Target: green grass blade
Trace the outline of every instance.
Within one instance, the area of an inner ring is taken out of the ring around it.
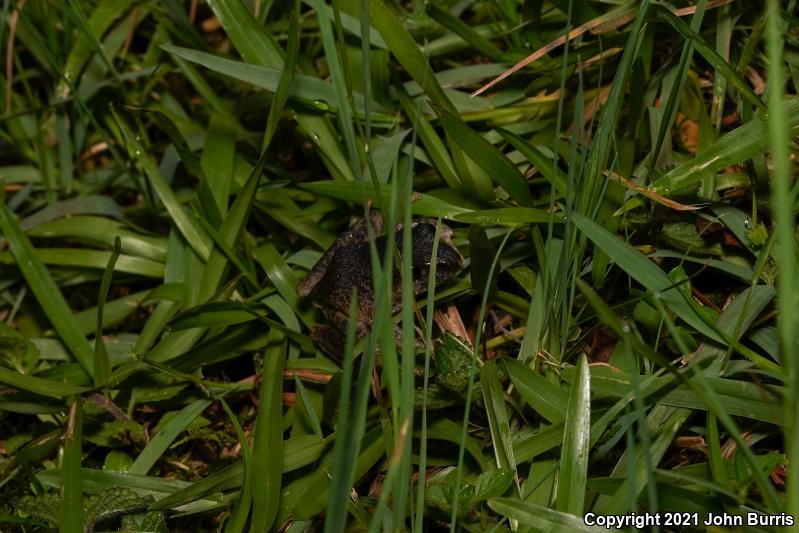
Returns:
[[[101,283],[97,309],[97,318],[95,334],[95,346],[94,375],[95,385],[99,385],[105,383],[110,376],[111,367],[107,351],[103,337],[103,317],[104,307],[107,299],[115,264],[121,252],[121,240],[117,237],[114,244],[114,249],[104,272]]]
[[[600,499],[594,509],[597,513],[608,514],[619,514],[631,511],[635,509],[638,494],[643,490],[647,480],[652,476],[647,468],[648,464],[658,464],[672,442],[677,433],[690,416],[691,411],[687,409],[679,409],[663,406],[656,406],[650,413],[644,423],[649,425],[648,431],[655,435],[650,448],[638,454],[626,453],[617,464],[613,472],[614,476],[626,476],[625,480],[613,496],[608,500]]]
[[[242,464],[243,468],[242,485],[242,489],[231,516],[225,526],[225,533],[241,533],[245,530],[246,522],[250,512],[251,504],[251,494],[252,486],[250,481],[252,473],[252,451],[250,447],[249,442],[242,428],[237,416],[233,412],[225,400],[221,398],[220,402],[236,431],[237,436],[242,452]]]
[[[589,455],[589,447],[591,403],[590,399],[591,385],[587,360],[584,354],[578,358],[576,378],[572,383],[564,423],[563,446],[560,463],[560,471],[556,503],[556,510],[576,515],[582,515],[585,498],[585,492]]]
[[[469,366],[469,376],[466,391],[466,401],[459,440],[458,467],[451,505],[452,510],[450,518],[450,533],[456,531],[458,515],[458,504],[461,496],[460,491],[462,484],[463,467],[466,442],[468,436],[467,432],[470,415],[475,376],[477,372],[478,362],[480,362],[479,350],[481,346],[482,334],[482,325],[485,318],[486,307],[490,292],[490,285],[503,250],[512,232],[508,231],[505,235],[492,261],[486,277],[486,284],[482,289],[482,297],[478,320],[478,326],[474,346],[474,353]]]
[[[278,127],[280,116],[286,104],[295,74],[295,68],[298,56],[300,31],[299,27],[300,7],[299,0],[295,0],[294,9],[290,15],[290,23],[288,33],[288,41],[285,61],[269,112],[261,149],[262,154],[267,150]]]
[[[219,491],[232,487],[242,486],[240,482],[243,471],[243,463],[235,463],[199,480],[189,484],[150,505],[148,510],[161,510],[178,507],[201,499],[218,497]]]
[[[39,395],[57,398],[61,398],[82,393],[89,389],[68,383],[24,374],[18,372],[4,367],[0,366],[0,382],[18,389],[28,391]]]
[[[715,175],[729,166],[738,164],[766,151],[770,147],[769,130],[774,117],[771,112],[767,117],[752,120],[722,136],[697,156],[671,170],[651,184],[650,189],[659,194],[665,195],[687,191],[696,186],[707,176]],[[799,128],[799,98],[792,98],[783,104],[784,110],[779,120],[785,120],[791,135],[795,135]]]
[[[516,462],[514,458],[511,442],[509,421],[504,400],[504,392],[501,386],[497,364],[493,359],[481,368],[481,384],[493,445],[497,468],[513,470],[518,482],[518,476],[516,472]]]
[[[30,241],[3,202],[0,203],[0,228],[8,242],[11,252],[27,283],[55,330],[76,359],[90,376],[94,373],[94,352],[80,331],[72,312]]]
[[[669,24],[685,38],[690,40],[697,52],[703,56],[727,81],[731,85],[737,89],[743,97],[762,111],[767,109],[765,105],[746,82],[734,70],[696,31],[673,13],[670,9],[663,5],[653,4],[654,13]]]
[[[274,93],[278,91],[281,79],[285,71],[281,68],[263,66],[231,60],[208,53],[173,45],[165,45],[161,47],[177,58],[201,65],[208,69]],[[338,102],[331,98],[333,83],[306,75],[296,74],[292,78],[288,91],[288,95],[301,101],[305,104],[312,107],[321,105],[326,110],[335,112],[339,111]],[[355,108],[359,113],[363,113],[365,109],[364,96],[358,93],[354,94]],[[385,111],[385,109],[373,103],[368,104],[377,111]]]
[[[534,531],[549,531],[558,532],[562,531],[583,532],[596,532],[597,529],[586,525],[582,517],[578,517],[542,506],[509,498],[493,498],[487,501],[489,506],[497,512],[517,521],[521,524],[530,528]]]
[[[56,118],[56,129],[58,137],[59,171],[61,175],[60,185],[65,192],[72,193],[74,168],[73,161],[73,145],[71,135],[67,125],[67,115],[58,115]]]
[[[342,134],[347,151],[349,162],[356,178],[360,181],[361,168],[360,164],[361,160],[359,148],[356,144],[355,132],[352,120],[352,110],[350,106],[350,101],[347,96],[350,88],[346,85],[348,78],[345,73],[339,54],[339,47],[334,36],[332,24],[328,17],[317,15],[318,22],[327,65],[330,70],[333,88],[333,93],[338,104],[338,115],[340,130]],[[317,13],[322,13],[326,4],[321,0],[309,0]]]
[[[264,165],[266,160],[266,155],[262,155],[229,210],[219,230],[219,241],[229,247],[227,254],[218,248],[214,248],[208,260],[202,273],[202,287],[199,293],[199,301],[204,301],[211,297],[221,282],[229,257],[233,256],[233,250],[243,232],[251,211],[258,185],[261,179]],[[254,273],[247,271],[251,277]]]
[[[152,438],[128,470],[128,473],[144,475],[149,471],[182,431],[183,431],[211,404],[211,400],[197,400],[184,408],[170,419]]]
[[[716,417],[710,412],[707,417],[706,428],[707,426],[707,447],[708,461],[713,481],[728,490],[733,489],[730,485],[721,448],[721,444],[719,430]]]
[[[90,269],[104,270],[111,256],[111,252],[100,251],[81,248],[38,248],[36,253],[40,262],[49,265]],[[159,262],[127,255],[120,255],[115,264],[115,271],[128,273],[143,277],[162,279],[164,274],[164,265]],[[0,263],[10,265],[18,264],[14,255],[7,252],[0,252]]]
[[[235,145],[239,133],[234,121],[220,113],[212,113],[200,161],[200,173],[195,174],[201,181],[197,189],[197,196],[208,220],[214,228],[219,228],[228,210],[230,191],[234,188],[233,184],[236,154]],[[185,151],[180,153],[185,165]]]
[[[352,475],[349,471],[352,467],[347,464],[348,447],[352,446],[350,437],[354,423],[350,418],[351,411],[353,376],[353,349],[355,342],[356,294],[351,300],[343,364],[342,369],[341,390],[339,402],[338,437],[335,442],[332,459],[333,470],[330,485],[331,495],[327,503],[327,511],[325,521],[325,533],[343,531],[346,520],[346,503],[349,497]]]
[[[730,6],[723,6],[720,10],[717,16],[716,50],[719,55],[726,63],[730,63],[730,53],[734,24]],[[725,96],[728,83],[724,76],[714,76],[713,97],[710,115],[710,119],[717,135],[720,132],[723,118]]]
[[[556,385],[524,364],[510,359],[503,361],[506,371],[516,389],[524,400],[537,412],[553,424],[564,421],[565,415],[563,408],[569,401],[569,395]]]
[[[267,65],[277,67],[282,67],[283,57],[279,47],[274,39],[255,18],[240,0],[212,0],[208,3],[228,33],[236,48],[246,62],[256,65]]]
[[[369,0],[369,12],[372,25],[379,33],[392,53],[407,72],[420,86],[431,101],[441,108],[452,113],[457,112],[436,80],[435,76],[424,55],[410,33],[398,18],[391,12],[387,6],[377,0]],[[359,14],[354,10],[359,10],[359,5],[345,3],[342,7],[353,15]]]
[[[297,279],[295,275],[272,243],[267,242],[253,251],[253,254],[264,269],[269,279],[283,299],[287,302],[292,309],[296,310],[298,303],[298,298],[296,292]],[[304,321],[307,320],[305,314],[299,315]]]
[[[452,218],[457,221],[471,224],[490,225],[498,225],[515,226],[533,223],[562,223],[565,221],[563,217],[557,214],[553,215],[542,209],[538,209],[530,207],[508,207],[510,208],[487,209],[454,215]]]
[[[777,325],[779,331],[788,387],[784,400],[787,420],[795,421],[791,430],[786,429],[787,457],[790,464],[799,464],[799,424],[795,423],[799,396],[799,334],[797,330],[799,319],[796,308],[797,273],[796,221],[794,213],[796,204],[795,190],[792,185],[790,155],[788,145],[793,134],[793,118],[784,100],[783,87],[783,61],[784,33],[780,3],[772,0],[767,1],[768,18],[766,34],[769,62],[768,95],[769,107],[768,140],[772,153],[772,163],[774,167],[772,185],[772,202],[777,240],[775,254],[779,266],[777,307],[779,313]],[[799,513],[799,480],[792,476],[788,481],[787,498],[787,509],[789,513]]]
[[[143,147],[129,127],[114,110],[113,112],[116,122],[122,133],[129,156],[141,166],[158,196],[174,222],[186,240],[202,259],[208,259],[212,246],[211,240],[205,233],[200,226],[186,211],[177,197],[164,178],[155,162]]]
[[[71,401],[68,422],[64,438],[61,487],[60,516],[60,531],[64,533],[83,533],[84,529],[83,504],[83,478],[81,468],[81,461],[83,418],[82,400],[78,397],[74,397]]]
[[[215,0],[209,3],[238,51],[249,65],[243,65],[243,71],[258,69],[251,65],[259,65],[276,69],[275,83],[278,83],[284,65],[283,52],[262,24],[248,11],[240,0]],[[324,117],[301,113],[296,116],[297,122],[327,159],[328,168],[335,177],[347,180],[354,180],[350,165],[339,144],[335,133]],[[325,102],[331,99],[328,94],[322,96],[321,101]]]
[[[660,115],[661,119],[656,140],[650,162],[650,168],[655,168],[661,157],[662,146],[667,134],[672,129],[688,72],[690,59],[693,52],[692,41],[687,40],[683,45],[677,70],[677,76],[671,87],[666,103]],[[700,28],[705,11],[707,0],[700,0],[692,18],[690,28],[695,32]]]
[[[511,198],[523,206],[531,206],[532,198],[523,177],[515,165],[510,162],[504,154],[463,122],[455,115],[442,109],[440,120],[451,137],[466,154],[470,154],[475,163],[492,177],[500,185],[507,191]]]
[[[401,83],[396,83],[395,88],[402,110],[412,123],[415,131],[424,146],[427,153],[436,169],[450,188],[458,188],[462,182],[455,171],[453,161],[443,142],[430,123],[417,109],[413,104],[404,87]]]
[[[496,62],[503,62],[507,61],[504,53],[493,45],[490,41],[475,31],[468,25],[441,7],[435,4],[428,4],[426,12],[431,18],[447,29],[459,36],[472,46],[475,50]]]
[[[704,317],[700,315],[666,274],[642,254],[601,227],[578,213],[573,213],[573,222],[587,237],[593,241],[596,247],[603,250],[620,268],[650,291],[659,294],[662,301],[680,317],[693,327],[713,340],[725,342],[723,335]]]
[[[166,239],[143,234],[132,230],[127,225],[103,216],[67,215],[67,217],[44,222],[27,229],[25,224],[31,217],[20,222],[20,226],[27,231],[29,237],[42,237],[50,239],[60,238],[73,239],[89,245],[99,245],[113,249],[116,238],[120,238],[121,252],[124,254],[163,263],[166,258],[167,244]]]
[[[417,497],[414,510],[416,514],[413,524],[413,531],[422,531],[423,525],[427,469],[428,437],[428,395],[430,368],[430,363],[432,352],[432,326],[434,314],[435,290],[435,283],[437,267],[437,262],[433,261],[430,265],[429,271],[427,293],[427,302],[425,320],[426,325],[424,338],[425,346],[425,352],[424,375],[422,389],[421,424],[421,431],[419,449],[419,455],[417,489]],[[431,257],[438,257],[438,252],[442,228],[441,218],[438,217],[431,255]],[[447,419],[443,419],[445,423],[451,422]]]
[[[564,196],[567,191],[567,175],[561,170],[557,166],[551,159],[546,156],[539,150],[519,136],[512,132],[504,129],[499,129],[499,133],[535,167],[555,188],[559,195]]]
[[[476,210],[474,203],[465,199],[460,195],[455,195],[454,199],[450,195],[428,194],[416,193],[411,208],[414,215],[421,216],[435,217],[440,216],[447,219],[453,219],[456,215]],[[336,181],[323,181],[303,184],[303,188],[321,194],[335,198],[361,204],[369,199],[373,199],[375,194],[371,191],[367,191],[358,183],[351,183]],[[378,192],[386,204],[390,198],[390,192],[387,186],[382,186]]]
[[[281,480],[283,468],[283,430],[282,397],[283,375],[286,353],[286,340],[280,333],[274,331],[269,335],[270,342],[265,353],[259,405],[253,448],[252,475],[251,479],[252,505],[253,509],[251,531],[260,532],[270,530],[277,515],[281,492]]]
[[[99,39],[117,19],[124,15],[132,3],[132,0],[102,0],[96,7],[86,22],[88,31],[80,33],[67,58],[63,72],[64,80],[60,81],[57,91],[62,98],[68,95],[70,89],[80,77],[81,72],[93,53],[100,46]]]
[[[303,384],[299,377],[295,374],[294,379],[295,388],[299,402],[304,412],[304,415],[307,419],[315,435],[321,441],[324,437],[320,422],[319,417],[313,404],[311,396],[307,389]]]

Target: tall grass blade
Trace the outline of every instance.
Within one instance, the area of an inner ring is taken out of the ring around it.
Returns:
[[[103,311],[107,299],[113,273],[116,262],[121,252],[121,240],[117,236],[114,243],[114,249],[102,277],[97,309],[97,322],[95,332],[95,344],[94,373],[95,385],[100,385],[106,382],[110,376],[111,366],[103,337]]]
[[[252,451],[247,438],[236,415],[233,412],[225,400],[221,398],[220,402],[236,431],[237,438],[242,450],[242,466],[243,470],[242,479],[241,490],[233,511],[225,526],[225,533],[241,533],[245,530],[246,522],[249,516],[252,502],[252,485],[251,481],[252,471]]]
[[[786,429],[788,462],[792,465],[799,465],[799,425],[796,421],[799,396],[799,336],[797,329],[799,316],[796,309],[797,273],[796,219],[794,214],[796,202],[792,184],[788,146],[793,124],[784,99],[783,53],[784,37],[781,4],[775,0],[768,0],[767,5],[767,49],[769,61],[768,80],[769,119],[768,126],[768,139],[772,154],[773,174],[771,195],[775,222],[776,244],[775,257],[779,265],[777,306],[779,312],[777,325],[782,347],[782,360],[786,374],[788,387],[784,401],[787,420],[793,421],[792,427]],[[794,475],[788,480],[787,499],[787,511],[795,515],[799,512],[799,480]]]
[[[81,460],[83,421],[82,401],[80,397],[72,397],[66,431],[64,435],[63,455],[60,500],[60,531],[64,533],[83,533],[84,529],[83,504],[83,479],[81,467]]]
[[[567,406],[564,426],[563,445],[560,463],[560,471],[556,503],[556,510],[576,515],[582,515],[584,505],[589,455],[589,437],[591,405],[590,397],[591,387],[590,374],[588,370],[588,363],[585,355],[581,355],[578,360],[575,379],[572,383]]]
[[[253,446],[252,475],[250,479],[252,499],[252,514],[251,531],[265,532],[270,530],[277,516],[281,494],[283,465],[283,417],[282,408],[283,372],[286,354],[286,341],[284,335],[273,329],[269,335],[269,343],[264,355],[259,409],[256,419],[256,426]]]
[[[330,497],[328,498],[324,529],[325,533],[332,533],[343,531],[345,527],[351,480],[354,476],[352,470],[356,467],[348,461],[349,452],[353,445],[352,440],[359,437],[353,434],[354,425],[352,397],[355,335],[356,327],[355,319],[357,311],[356,304],[358,295],[354,293],[351,299],[342,371],[340,399],[338,403],[339,416],[337,425],[338,437],[335,441],[332,459],[332,474],[330,484]]]
[[[456,532],[461,487],[462,483],[464,456],[466,446],[467,432],[470,416],[475,377],[478,366],[483,364],[479,354],[482,337],[482,325],[485,318],[485,312],[494,273],[499,263],[499,259],[512,231],[507,231],[492,261],[486,280],[485,285],[482,289],[483,294],[479,311],[477,334],[475,338],[473,358],[470,363],[467,388],[466,389],[465,406],[460,436],[456,479],[453,491],[453,498],[451,504],[450,529],[452,533]]]

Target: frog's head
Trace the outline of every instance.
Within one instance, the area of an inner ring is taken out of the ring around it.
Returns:
[[[426,291],[435,236],[435,225],[427,222],[417,222],[412,229],[414,284],[417,292]],[[452,229],[443,225],[437,252],[436,263],[436,286],[449,279],[460,267],[464,260],[452,243],[451,238]]]

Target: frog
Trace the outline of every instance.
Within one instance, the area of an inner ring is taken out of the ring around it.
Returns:
[[[384,219],[378,210],[369,210],[365,216],[340,235],[297,286],[297,294],[302,298],[310,298],[315,306],[321,310],[326,322],[312,327],[310,337],[322,351],[333,358],[340,359],[344,351],[353,287],[357,295],[355,322],[355,334],[356,342],[364,338],[371,329],[375,313],[375,296],[371,260],[369,223],[371,223],[375,243],[380,258],[384,258],[387,242]],[[435,221],[428,219],[416,219],[411,226],[413,294],[417,295],[427,290],[436,225]],[[449,280],[461,267],[463,258],[452,242],[452,229],[443,224],[437,254],[435,280],[436,287]],[[401,309],[401,276],[395,264],[393,280],[391,310],[393,315]],[[402,225],[396,225],[395,246],[404,261]]]

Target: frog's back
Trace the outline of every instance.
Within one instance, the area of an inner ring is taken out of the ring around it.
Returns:
[[[365,319],[364,314],[371,308],[374,297],[373,279],[369,253],[369,242],[342,247],[331,259],[326,272],[312,292],[314,302],[327,314],[341,313],[348,316],[351,296],[354,288],[357,292],[359,303],[359,319]]]

